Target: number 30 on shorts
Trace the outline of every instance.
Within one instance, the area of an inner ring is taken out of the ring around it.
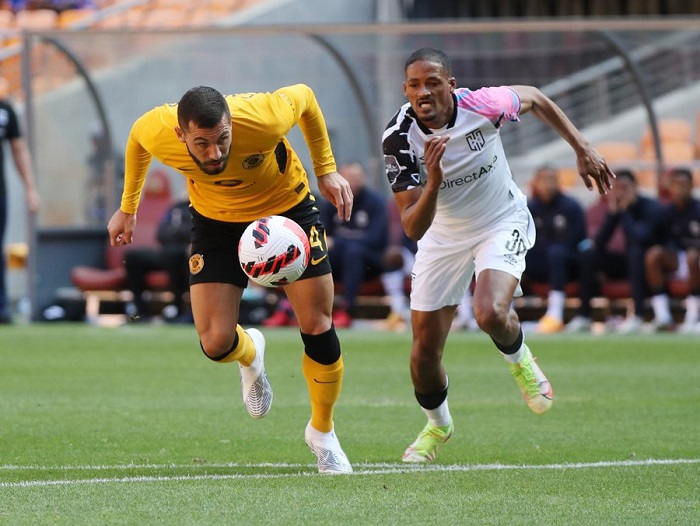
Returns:
[[[515,254],[516,256],[526,252],[526,245],[521,236],[520,232],[517,230],[513,230],[511,235],[512,239],[507,242],[505,246],[506,250],[510,252]]]

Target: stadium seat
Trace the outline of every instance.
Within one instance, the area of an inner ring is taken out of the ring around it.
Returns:
[[[0,11],[0,29],[5,30],[10,29],[14,27],[14,13],[10,10],[4,9]]]
[[[189,11],[196,8],[197,4],[200,4],[199,2],[192,2],[192,0],[156,0],[153,2],[153,6],[160,9],[164,8],[173,9],[178,9],[184,11]],[[201,2],[202,5],[206,5],[206,0]]]
[[[22,10],[17,12],[15,16],[15,26],[20,29],[35,30],[44,30],[56,28],[58,23],[58,15],[56,11],[49,9],[36,9],[34,10]]]
[[[524,293],[546,299],[550,291],[550,287],[548,283],[540,282],[532,280],[524,276],[521,284]],[[577,297],[579,293],[579,283],[574,281],[567,284],[565,288],[565,293],[568,298]]]
[[[188,16],[187,11],[175,8],[154,8],[146,12],[138,27],[152,29],[178,28],[186,26],[188,20]]]
[[[661,144],[682,142],[692,143],[692,127],[689,121],[682,119],[665,119],[657,122],[657,126],[659,133]],[[644,152],[648,150],[653,151],[653,136],[650,128],[646,128],[640,142],[640,149]]]
[[[559,183],[561,188],[565,190],[570,189],[580,184],[581,179],[578,172],[577,168],[571,168],[567,167],[565,168],[559,168],[557,171],[557,175]]]
[[[695,147],[691,142],[672,141],[662,143],[661,147],[664,164],[667,168],[674,166],[689,166],[695,160]],[[638,183],[641,188],[652,189],[657,189],[658,185],[658,179],[655,167],[650,167],[639,171],[638,176]],[[656,152],[652,149],[641,152],[641,160],[648,162],[651,166],[656,160]]]
[[[70,27],[90,17],[95,15],[97,11],[95,9],[85,8],[78,8],[74,9],[68,9],[60,12],[58,16],[58,27],[62,29]]]
[[[595,147],[600,154],[604,157],[609,164],[618,164],[622,161],[628,161],[636,159],[638,154],[638,147],[632,142],[613,141],[609,142],[604,142],[596,144]]]
[[[85,266],[83,265],[74,267],[71,272],[71,281],[83,294],[86,301],[86,314],[89,320],[99,316],[100,301],[117,297],[123,300],[126,283],[126,271],[124,265],[124,253],[131,247],[158,246],[156,236],[158,225],[163,215],[171,205],[173,201],[168,174],[160,170],[153,170],[148,176],[139,208],[137,225],[133,244],[114,248],[107,242],[104,267]],[[148,288],[152,290],[165,290],[169,287],[167,273],[159,271],[149,273],[146,278]]]

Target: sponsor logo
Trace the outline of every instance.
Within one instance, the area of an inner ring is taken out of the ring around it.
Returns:
[[[391,177],[395,177],[399,175],[401,170],[400,164],[395,156],[391,155],[385,155],[384,158],[386,169],[387,176]]]
[[[215,184],[221,186],[229,187],[233,187],[238,186],[244,183],[244,181],[242,180],[236,179],[232,179],[230,180],[226,180],[216,181]]]
[[[312,266],[316,266],[328,257],[328,254],[325,255],[319,258],[311,258],[310,262]]]
[[[511,254],[504,254],[504,258],[506,262],[513,266],[517,266],[517,261],[516,257]]]
[[[191,275],[195,275],[202,271],[204,264],[204,260],[203,255],[199,254],[195,254],[190,257],[189,262],[189,268]]]
[[[242,167],[247,170],[251,170],[256,168],[260,166],[264,159],[264,154],[254,154],[245,158],[242,162]]]
[[[493,171],[495,168],[497,157],[495,155],[490,164],[483,166],[478,170],[455,178],[444,180],[440,186],[440,190],[463,186],[463,185],[471,183],[478,180],[483,176]]]

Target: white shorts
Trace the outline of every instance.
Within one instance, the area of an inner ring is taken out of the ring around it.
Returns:
[[[478,274],[485,269],[499,270],[511,274],[519,281],[525,268],[525,255],[534,244],[536,236],[534,222],[529,210],[525,208],[517,211],[511,218],[501,221],[490,229],[468,239],[437,239],[430,235],[430,230],[419,242],[412,277],[410,304],[411,310],[422,311],[435,311],[446,306],[459,305],[475,273],[478,281]],[[514,296],[523,295],[519,285]]]

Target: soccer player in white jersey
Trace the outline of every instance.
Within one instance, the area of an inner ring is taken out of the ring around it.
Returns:
[[[604,194],[610,189],[614,175],[600,155],[574,126],[557,105],[538,89],[530,86],[489,87],[473,91],[457,87],[449,58],[441,50],[421,49],[411,55],[405,65],[404,93],[408,100],[390,121],[383,136],[386,173],[400,211],[402,224],[409,237],[418,241],[418,250],[412,276],[411,305],[413,337],[410,368],[416,398],[428,419],[427,424],[403,455],[404,462],[431,462],[442,444],[450,438],[454,427],[447,400],[448,379],[441,361],[445,343],[456,309],[476,272],[476,285],[473,295],[473,311],[479,327],[489,335],[504,357],[530,409],[540,415],[551,408],[553,390],[524,341],[520,320],[511,306],[513,296],[520,293],[519,281],[525,265],[525,254],[535,241],[535,230],[524,195],[513,181],[499,133],[501,125],[529,111],[560,134],[575,150],[579,173],[588,189]]]

